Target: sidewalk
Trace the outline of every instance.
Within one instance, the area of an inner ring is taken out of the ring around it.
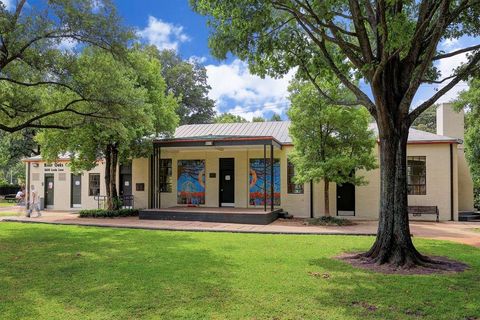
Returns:
[[[109,219],[79,218],[77,214],[72,212],[44,211],[41,218],[27,218],[23,216],[0,217],[0,221],[8,221],[42,223],[66,225],[75,225],[92,226],[162,230],[189,231],[226,232],[284,234],[328,234],[351,235],[375,235],[377,228],[377,221],[355,221],[357,225],[340,227],[334,226],[329,227],[321,226],[304,226],[300,220],[291,221],[280,219],[268,225],[259,225],[237,224],[203,222],[189,221],[145,220],[140,220],[136,217],[117,218]],[[480,232],[473,231],[476,228],[480,229],[480,222],[443,222],[439,223],[429,222],[411,222],[410,227],[413,236],[441,240],[448,240],[464,244],[480,247]]]

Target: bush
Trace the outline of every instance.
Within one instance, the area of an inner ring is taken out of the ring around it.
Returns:
[[[480,189],[475,189],[474,200],[474,205],[477,210],[480,210]]]
[[[345,219],[339,219],[341,218],[323,216],[323,217],[307,219],[305,222],[306,225],[311,225],[330,226],[347,226],[356,225],[351,220]]]
[[[137,209],[127,209],[111,210],[99,209],[96,209],[92,210],[82,210],[78,213],[81,218],[110,218],[119,217],[138,216],[139,214],[139,210]]]

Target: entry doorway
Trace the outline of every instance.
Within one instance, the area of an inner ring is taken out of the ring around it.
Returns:
[[[337,184],[337,216],[355,216],[355,186],[350,183],[345,183],[341,185]]]
[[[74,208],[81,208],[81,178],[82,176],[80,174],[76,175],[77,174],[72,174],[71,177],[71,207]]]
[[[235,163],[234,158],[220,158],[219,169],[220,167],[219,178],[219,207],[235,207],[235,172],[234,167]]]
[[[132,188],[132,168],[131,163],[127,163],[120,166],[120,180],[120,186],[119,190],[122,201],[122,206],[125,208],[129,208],[133,207]]]
[[[44,186],[45,206],[46,208],[55,206],[54,205],[54,174],[50,173],[49,174],[45,174],[44,182]]]

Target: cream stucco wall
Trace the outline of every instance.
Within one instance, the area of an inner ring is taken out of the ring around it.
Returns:
[[[98,204],[94,197],[88,195],[88,181],[90,173],[100,173],[100,192],[103,196],[105,194],[104,171],[104,162],[99,162],[97,166],[90,171],[86,171],[81,174],[81,206],[79,207],[72,208],[71,203],[71,177],[72,173],[69,167],[68,162],[64,161],[59,162],[50,166],[42,161],[37,161],[35,162],[30,162],[30,185],[34,185],[36,190],[41,198],[45,198],[45,187],[44,183],[46,174],[53,174],[54,180],[54,204],[50,209],[59,210],[69,210],[92,209],[97,208]],[[28,168],[29,162],[26,163],[26,168]]]

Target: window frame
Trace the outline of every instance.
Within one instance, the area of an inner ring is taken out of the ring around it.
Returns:
[[[159,176],[158,174],[159,192],[162,193],[172,193],[173,191],[172,183],[173,169],[173,162],[171,158],[163,158],[159,160]]]
[[[407,189],[408,195],[420,196],[427,195],[427,161],[426,156],[407,156]],[[417,173],[423,170],[423,174],[419,174]],[[423,183],[419,183],[418,180],[423,181]],[[418,181],[414,184],[413,181]],[[410,163],[414,161],[417,163]],[[418,168],[422,168],[419,171]],[[422,165],[418,163],[423,163]]]
[[[101,180],[100,173],[89,173],[88,186],[88,196],[94,196],[92,197],[98,196],[100,195],[101,185]],[[92,177],[95,177],[93,176],[98,177],[98,186],[96,186],[96,188],[98,191],[98,193],[97,194],[93,194],[92,191],[92,181],[93,183]]]
[[[295,167],[293,163],[287,158],[287,194],[304,194],[304,184],[297,184],[292,181],[295,176]],[[299,188],[300,190],[297,189]]]

